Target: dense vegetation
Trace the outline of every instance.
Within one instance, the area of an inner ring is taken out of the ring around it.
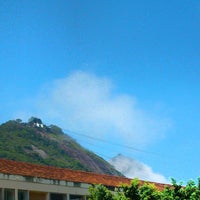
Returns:
[[[40,164],[49,165],[59,167],[69,168],[79,170],[90,171],[99,173],[103,173],[117,175],[122,175],[117,171],[108,163],[103,159],[92,152],[87,150],[80,145],[73,139],[68,135],[63,133],[62,129],[55,125],[47,126],[43,124],[41,119],[31,117],[28,123],[23,123],[20,119],[8,121],[0,126],[0,158],[4,158],[14,160]]]
[[[148,183],[140,184],[139,180],[135,179],[133,179],[130,185],[122,185],[121,187],[117,188],[115,192],[112,192],[104,186],[100,185],[97,185],[90,187],[89,192],[90,190],[90,195],[89,200],[200,200],[200,179],[198,180],[198,184],[196,185],[194,181],[189,181],[186,186],[183,187],[181,184],[177,184],[175,180],[173,178],[172,180],[172,184],[168,186],[166,186],[163,190],[159,190],[152,184]]]

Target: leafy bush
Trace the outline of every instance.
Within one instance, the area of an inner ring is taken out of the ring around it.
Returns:
[[[91,187],[89,188],[90,196],[89,195],[89,200],[114,200],[114,196],[105,186],[101,185],[97,185],[93,187]]]
[[[99,185],[94,186],[90,187],[89,191],[90,193],[90,200],[109,200],[107,199],[114,200],[200,200],[200,179],[198,179],[198,184],[196,185],[194,181],[188,181],[187,185],[183,187],[182,184],[177,184],[175,180],[173,178],[172,180],[172,184],[167,186],[162,190],[161,191],[157,189],[155,185],[148,183],[147,182],[141,185],[138,179],[133,179],[135,180],[132,180],[130,185],[123,185],[118,188],[117,188],[115,193],[110,192],[105,186]]]

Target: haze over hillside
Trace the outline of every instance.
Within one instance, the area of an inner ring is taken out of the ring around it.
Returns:
[[[143,163],[131,158],[125,156],[121,154],[119,154],[113,158],[109,161],[115,168],[127,177],[130,178],[138,178],[142,180],[164,183],[169,183],[169,181],[163,175],[153,171],[151,167]]]

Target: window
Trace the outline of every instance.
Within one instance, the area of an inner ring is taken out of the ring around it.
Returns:
[[[28,191],[22,190],[18,190],[18,200],[28,200]]]
[[[66,195],[62,194],[52,193],[50,195],[50,200],[66,200]]]
[[[77,182],[74,182],[74,187],[81,187],[81,183]]]
[[[84,200],[84,196],[78,195],[70,195],[70,200]]]
[[[2,200],[2,196],[3,198],[2,193],[2,189],[0,187],[0,200]]]
[[[4,192],[4,200],[15,200],[15,190],[11,189],[5,189]]]

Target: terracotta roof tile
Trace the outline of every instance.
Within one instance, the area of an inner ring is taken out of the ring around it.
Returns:
[[[116,187],[120,185],[121,184],[130,184],[131,180],[132,179],[116,176],[101,174],[99,174],[88,172],[74,170],[63,168],[54,167],[28,163],[24,162],[13,161],[13,160],[0,159],[0,173],[18,175],[32,177],[44,178],[48,179],[61,180],[73,182],[76,182],[92,184],[102,184],[106,186],[111,186]],[[154,183],[158,189],[162,190],[166,185],[167,184]],[[142,180],[141,183],[143,182]]]

